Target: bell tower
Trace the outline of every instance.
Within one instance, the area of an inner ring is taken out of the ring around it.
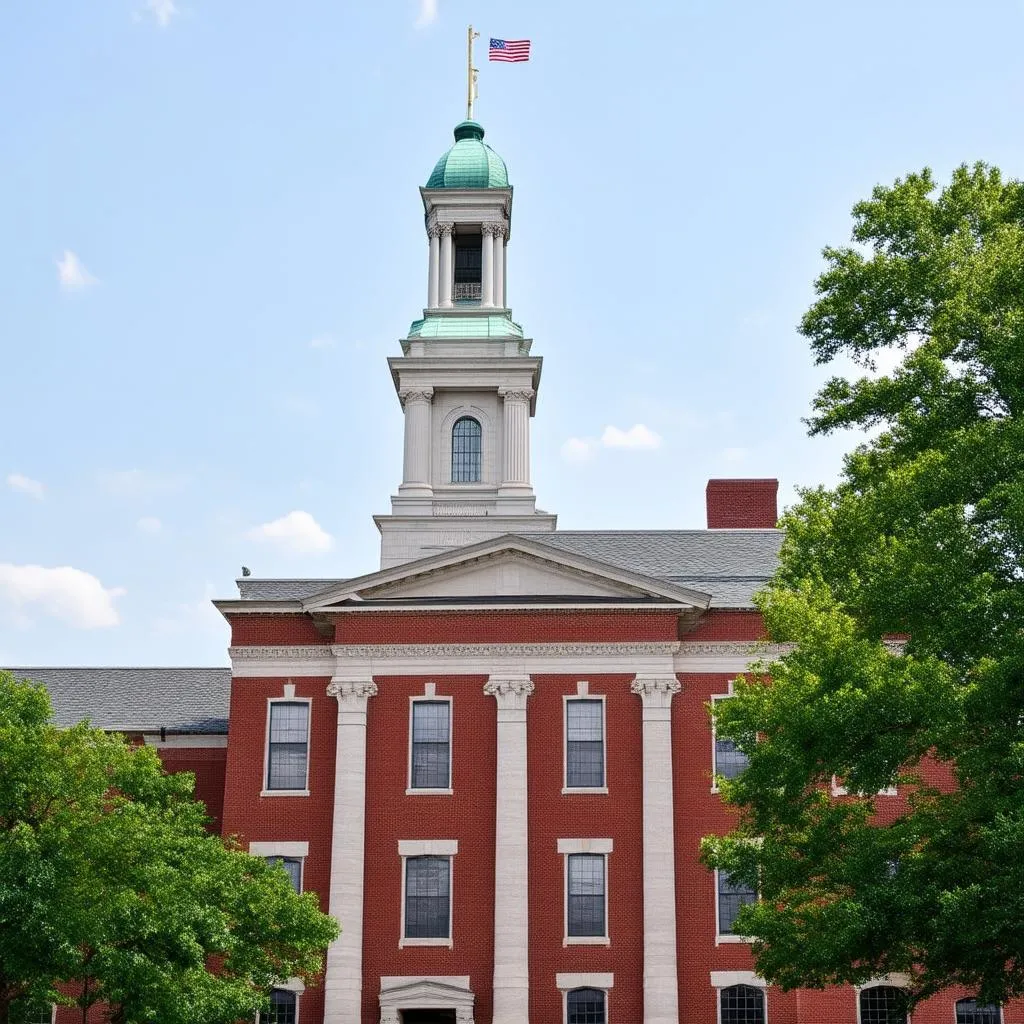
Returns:
[[[532,342],[512,318],[507,299],[506,251],[510,234],[513,193],[503,160],[484,141],[484,128],[469,119],[455,126],[455,142],[437,163],[421,193],[428,246],[427,306],[401,343],[402,354],[387,360],[405,416],[403,474],[389,514],[374,516],[381,535],[381,568],[387,567],[507,533],[554,531],[557,516],[537,510],[530,478],[530,420],[535,412],[542,360],[531,355]]]

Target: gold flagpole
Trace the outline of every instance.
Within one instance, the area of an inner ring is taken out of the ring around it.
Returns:
[[[473,120],[473,106],[477,93],[477,80],[478,70],[473,65],[473,40],[479,37],[479,33],[473,31],[472,24],[468,27],[467,50],[467,120]]]

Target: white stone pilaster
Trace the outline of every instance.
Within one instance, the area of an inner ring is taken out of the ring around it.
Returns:
[[[503,398],[504,416],[504,447],[501,490],[529,490],[530,480],[530,444],[529,431],[530,403],[534,395],[533,389],[513,388],[501,388],[498,393]]]
[[[443,308],[451,308],[453,304],[452,299],[453,265],[453,244],[452,235],[453,225],[449,223],[439,223],[440,239],[439,288],[439,306]]]
[[[643,772],[643,887],[644,929],[644,1024],[679,1024],[676,948],[676,898],[674,872],[674,819],[671,732],[671,700],[682,687],[674,676],[636,677],[630,687],[642,699]]]
[[[405,411],[403,482],[400,488],[400,492],[428,493],[432,491],[430,479],[431,407],[433,388],[417,388],[401,390],[400,395]]]
[[[362,954],[366,777],[366,729],[368,700],[378,692],[372,680],[333,679],[326,692],[338,700],[338,709],[329,911],[342,925],[341,935],[327,950],[325,982],[325,1024],[349,1024],[361,1020]]]
[[[500,226],[494,237],[494,283],[493,290],[495,306],[501,308],[505,306],[504,288],[505,240],[506,233],[504,227]]]
[[[535,688],[529,676],[501,677],[491,676],[484,687],[484,693],[495,697],[497,704],[497,788],[496,811],[493,1024],[529,1024],[528,859],[527,744],[527,700]]]
[[[434,224],[428,229],[429,241],[428,287],[428,308],[437,308],[439,299],[440,225]]]
[[[482,227],[482,254],[481,277],[481,306],[486,307],[494,307],[494,254],[495,232],[498,226],[494,224],[484,223]]]

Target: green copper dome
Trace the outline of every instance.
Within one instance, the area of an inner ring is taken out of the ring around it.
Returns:
[[[478,122],[466,120],[454,128],[455,143],[440,159],[435,166],[426,185],[427,188],[471,189],[494,188],[505,188],[509,186],[507,171],[504,161],[483,141],[484,129]]]

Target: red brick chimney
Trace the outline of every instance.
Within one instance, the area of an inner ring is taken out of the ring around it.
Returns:
[[[777,505],[778,479],[710,479],[706,490],[707,525],[709,529],[738,528],[775,528],[778,519]]]

